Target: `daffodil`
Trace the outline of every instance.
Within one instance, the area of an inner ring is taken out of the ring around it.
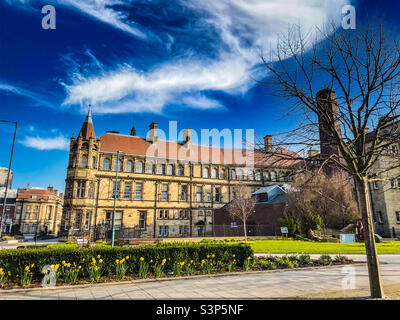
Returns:
[[[142,257],[141,256],[140,261],[144,261],[144,258]]]
[[[26,266],[25,269],[25,271],[28,271],[29,270],[29,266]]]

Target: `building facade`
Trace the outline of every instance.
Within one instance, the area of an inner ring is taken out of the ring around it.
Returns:
[[[265,136],[265,150],[244,152],[240,149],[225,149],[197,145],[191,142],[191,129],[183,130],[183,143],[159,139],[157,132],[157,124],[152,122],[147,138],[137,136],[134,126],[128,136],[112,130],[96,138],[90,109],[77,138],[73,136],[70,141],[69,163],[67,171],[64,207],[60,232],[60,239],[71,239],[86,232],[93,237],[97,229],[110,230],[113,224],[114,194],[116,196],[114,224],[116,230],[131,228],[135,230],[134,237],[151,238],[201,236],[205,226],[213,225],[214,210],[220,208],[232,200],[235,184],[244,183],[248,186],[249,194],[262,186],[272,184],[282,184],[290,180],[294,163],[287,161],[282,162],[267,156],[272,149],[271,136]]]
[[[8,172],[8,168],[0,167],[0,188],[2,188],[6,186],[7,182]],[[14,172],[10,171],[10,175],[8,183],[8,188],[11,188],[12,184],[13,177],[13,173]]]
[[[2,229],[2,233],[11,233],[13,227],[13,223],[15,216],[16,201],[17,195],[17,190],[15,189],[9,189],[7,190],[7,194],[6,203],[4,211],[4,219],[2,215],[3,213],[3,209],[5,193],[5,187],[0,188],[0,225],[3,218]]]
[[[52,188],[54,187],[48,187],[47,189],[35,188],[31,188],[28,184],[26,188],[18,188],[15,209],[15,214],[13,222],[15,232],[25,234],[37,234],[43,232],[47,233],[58,234],[61,221],[63,201],[63,194]]]

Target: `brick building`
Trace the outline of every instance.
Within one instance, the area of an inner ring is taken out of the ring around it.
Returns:
[[[188,129],[183,130],[183,142],[166,141],[158,136],[156,123],[150,124],[149,132],[146,138],[137,136],[134,126],[128,136],[112,130],[96,138],[90,109],[77,138],[73,136],[70,141],[69,162],[67,172],[64,206],[60,234],[60,239],[69,239],[86,233],[94,237],[95,230],[111,230],[115,193],[117,196],[115,222],[115,229],[133,228],[135,237],[150,238],[196,236],[200,225],[213,225],[214,210],[221,208],[232,199],[232,187],[245,180],[249,193],[263,186],[273,184],[282,184],[289,180],[293,169],[294,161],[278,161],[272,156],[268,156],[268,152],[273,150],[271,136],[265,136],[265,149],[245,152],[241,149],[226,149],[194,144],[191,138],[192,131]],[[115,190],[116,172],[118,167],[118,184]]]

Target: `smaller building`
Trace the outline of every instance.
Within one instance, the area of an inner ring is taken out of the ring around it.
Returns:
[[[9,189],[8,188],[7,193],[6,203],[4,211],[4,218],[2,226],[2,233],[11,233],[14,217],[15,219],[15,210],[17,194],[17,190],[15,189]],[[3,208],[5,193],[5,187],[1,187],[3,188],[0,188],[0,225],[3,218]]]
[[[0,188],[6,187],[8,174],[8,168],[2,167],[0,167]],[[13,173],[14,172],[10,171],[10,176],[8,182],[8,188],[10,189],[12,185],[13,175]]]
[[[262,187],[253,193],[253,196],[257,198],[253,214],[248,217],[247,224],[247,236],[281,236],[279,219],[283,217],[283,214],[286,207],[287,197],[286,198],[287,191],[278,185],[272,185],[270,186]],[[243,236],[243,224],[241,220],[231,218],[227,209],[228,204],[220,209],[215,210],[214,215],[214,236]]]
[[[63,201],[63,195],[50,186],[46,189],[38,188],[30,188],[29,183],[26,188],[18,188],[15,213],[15,218],[13,223],[15,227],[15,232],[25,234],[34,234],[42,232],[56,234],[58,234],[60,226],[61,220]]]

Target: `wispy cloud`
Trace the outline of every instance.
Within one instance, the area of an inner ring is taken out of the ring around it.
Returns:
[[[38,136],[34,137],[30,136],[26,136],[24,140],[20,142],[25,146],[39,150],[68,150],[69,148],[69,141],[67,138],[60,134],[60,135],[53,137],[40,137]]]
[[[294,0],[279,1],[275,0],[238,0],[234,1],[222,0],[176,0],[179,4],[187,9],[196,21],[196,28],[206,31],[217,35],[218,48],[207,57],[193,53],[184,58],[178,58],[153,65],[145,71],[136,70],[134,66],[125,64],[107,71],[102,70],[97,73],[76,73],[65,86],[67,94],[64,105],[91,103],[95,105],[95,113],[141,112],[161,112],[167,105],[178,103],[189,107],[203,109],[221,108],[221,104],[217,100],[207,97],[207,92],[220,91],[233,95],[246,93],[255,83],[254,79],[263,75],[265,71],[260,68],[260,53],[267,55],[276,44],[277,33],[283,32],[293,23],[301,24],[305,32],[316,26],[321,27],[324,23],[333,18],[340,19],[340,7],[349,1],[343,0],[330,0],[317,2],[313,0],[298,1]],[[190,34],[191,29],[184,30]]]
[[[53,107],[53,104],[47,100],[44,96],[38,93],[25,89],[24,88],[0,81],[0,92],[2,92],[6,94],[13,94],[21,96],[29,99],[35,103],[36,105],[41,106]]]

